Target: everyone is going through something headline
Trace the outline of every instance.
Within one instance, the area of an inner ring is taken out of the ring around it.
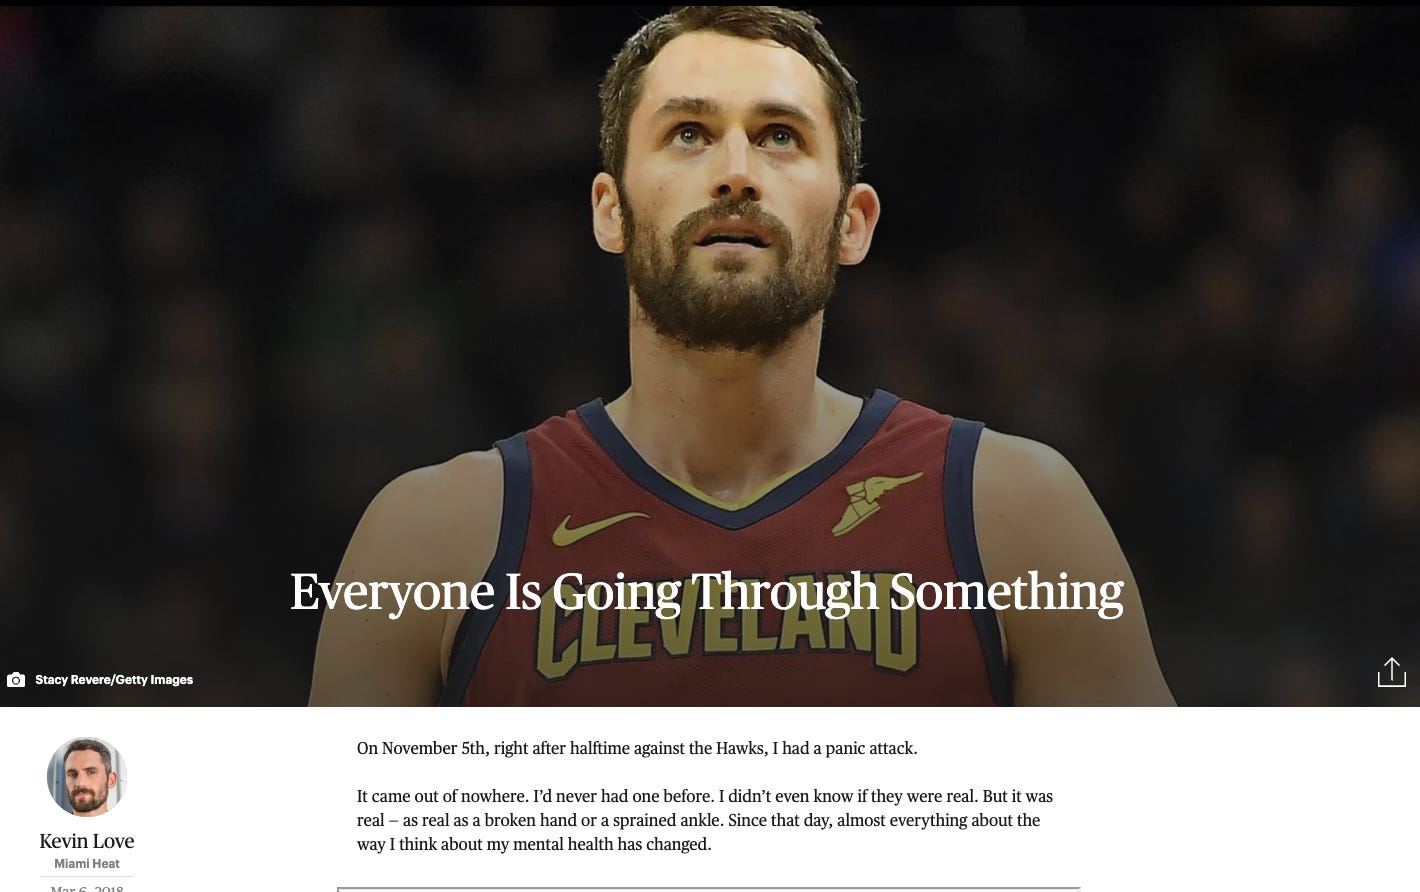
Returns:
[[[321,582],[317,574],[293,573],[293,610],[336,609],[385,611],[390,620],[398,620],[408,610],[492,610],[501,605],[503,610],[542,610],[546,599],[566,611],[599,610],[635,610],[653,612],[659,620],[673,620],[698,604],[700,610],[761,610],[767,606],[781,610],[823,611],[827,620],[841,620],[860,610],[878,611],[880,591],[887,593],[883,601],[893,610],[1057,610],[1094,611],[1101,620],[1117,620],[1125,610],[1119,599],[1125,585],[1122,580],[1100,582],[1072,580],[1062,571],[1058,580],[1045,579],[1034,570],[1012,582],[950,581],[915,581],[910,573],[869,573],[829,574],[822,579],[810,573],[775,582],[735,578],[729,571],[696,573],[683,580],[631,581],[618,571],[616,580],[585,583],[582,573],[564,572],[545,593],[540,582],[522,579],[521,573],[507,573],[506,593],[501,597],[492,582],[379,582],[373,581]]]

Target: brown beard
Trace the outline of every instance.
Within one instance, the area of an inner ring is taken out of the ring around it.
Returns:
[[[825,309],[835,287],[840,236],[834,223],[842,216],[843,202],[825,229],[814,232],[805,248],[797,254],[791,235],[783,223],[746,198],[717,201],[689,215],[676,226],[669,239],[670,257],[654,227],[639,228],[628,202],[622,204],[626,239],[625,258],[628,279],[641,309],[657,333],[687,347],[704,350],[729,349],[746,352],[770,353],[785,343],[792,334]],[[744,276],[745,262],[739,257],[721,257],[709,279],[694,274],[689,263],[695,234],[710,222],[731,216],[758,224],[770,233],[770,247],[761,249],[775,252],[777,264],[764,281],[753,281]]]
[[[108,789],[103,787],[97,791],[81,788],[70,793],[70,802],[75,814],[87,813],[99,809],[107,802]],[[76,799],[76,794],[85,790],[93,794],[86,806],[80,806]]]

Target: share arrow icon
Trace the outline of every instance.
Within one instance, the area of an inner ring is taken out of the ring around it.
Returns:
[[[1399,665],[1397,660],[1393,657],[1386,661],[1384,666],[1388,667],[1389,673],[1388,681],[1383,678],[1383,672],[1377,672],[1378,688],[1406,688],[1407,673],[1401,671],[1399,681],[1396,680],[1396,670]]]

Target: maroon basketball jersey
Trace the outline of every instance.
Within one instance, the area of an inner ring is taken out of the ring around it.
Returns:
[[[486,578],[498,594],[494,610],[468,612],[456,636],[443,703],[470,705],[990,705],[1010,702],[997,622],[991,609],[924,609],[891,589],[891,579],[904,572],[915,582],[982,581],[972,514],[972,470],[981,424],[945,416],[878,390],[868,401],[841,444],[745,507],[730,509],[699,498],[653,470],[621,435],[599,400],[497,444],[503,458],[505,491],[499,542]],[[518,589],[533,583],[542,603],[508,605],[509,574],[517,574]],[[644,597],[654,582],[659,596],[605,606],[616,585]],[[858,600],[837,611],[824,610],[823,595],[856,591]],[[802,596],[792,601],[781,584],[777,608],[767,593],[772,583],[789,583]],[[747,585],[724,595],[724,573]],[[753,582],[760,582],[758,607],[752,599]]]

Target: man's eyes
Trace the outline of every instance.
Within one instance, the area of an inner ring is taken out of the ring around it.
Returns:
[[[756,140],[756,144],[767,148],[780,149],[795,148],[801,146],[801,140],[797,132],[791,127],[784,125],[770,125],[764,129]],[[703,125],[692,123],[681,123],[673,131],[673,142],[678,145],[687,147],[701,145],[709,141],[707,132]]]
[[[792,128],[782,125],[775,125],[766,129],[765,135],[761,142],[775,148],[789,148],[798,146],[800,142],[798,135]]]
[[[692,145],[702,140],[705,134],[703,127],[697,124],[688,124],[681,124],[676,126],[674,138],[677,144],[684,145]]]

